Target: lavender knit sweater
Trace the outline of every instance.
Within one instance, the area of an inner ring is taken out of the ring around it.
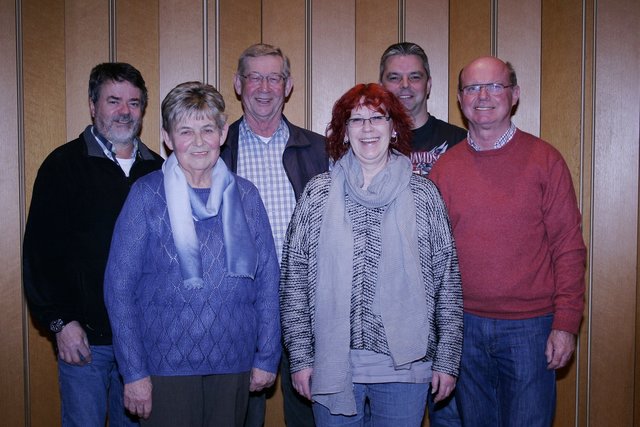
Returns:
[[[227,276],[225,270],[225,254],[220,216],[196,223],[196,233],[200,243],[204,284],[204,289],[187,289],[183,287],[167,209],[162,172],[157,171],[142,178],[134,185],[119,217],[114,232],[105,278],[105,300],[113,331],[113,343],[120,370],[126,384],[147,376],[203,375],[247,372],[253,367],[276,373],[281,351],[278,300],[279,268],[268,219],[257,189],[247,180],[236,176],[237,183],[251,235],[245,237],[256,242],[259,265],[255,280]]]

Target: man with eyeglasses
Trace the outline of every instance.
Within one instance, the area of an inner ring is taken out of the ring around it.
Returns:
[[[519,100],[520,92],[513,66],[494,57],[480,57],[464,67],[460,73],[458,100],[469,125],[468,141],[457,146],[437,163],[429,176],[438,186],[447,205],[458,252],[463,288],[464,312],[464,346],[456,397],[464,426],[551,426],[554,417],[556,396],[555,370],[566,366],[574,352],[584,304],[586,250],[581,233],[581,218],[569,170],[560,153],[548,143],[515,127],[511,120],[512,112]]]
[[[411,157],[414,173],[426,176],[440,156],[453,146],[466,137],[466,130],[438,119],[428,112],[428,99],[430,95],[432,82],[427,54],[419,45],[409,42],[405,42],[390,45],[382,55],[380,62],[380,83],[403,103],[413,120],[413,138],[411,143],[412,151]]]
[[[229,127],[228,136],[221,153],[222,158],[232,171],[254,183],[258,189],[267,211],[278,256],[280,262],[284,237],[296,203],[306,184],[312,177],[327,170],[329,163],[323,136],[291,124],[283,114],[284,105],[293,88],[293,80],[290,74],[290,61],[279,48],[266,44],[256,44],[247,48],[240,56],[237,71],[234,77],[234,89],[241,99],[244,115]],[[287,355],[282,353],[281,378],[286,425],[303,427],[314,425],[310,403],[293,389],[291,382]],[[264,423],[267,392],[252,393],[245,427],[261,427]],[[275,381],[276,373],[262,371],[258,359],[252,372],[252,392],[254,383],[271,383]],[[270,337],[277,340],[281,337]]]

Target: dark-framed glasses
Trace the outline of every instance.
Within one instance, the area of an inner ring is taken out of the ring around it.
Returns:
[[[493,95],[499,95],[503,93],[506,88],[512,87],[515,85],[504,85],[500,83],[486,83],[484,84],[477,84],[469,85],[462,87],[461,92],[465,95],[471,96],[478,95],[481,91],[484,88],[488,94]]]
[[[367,120],[371,126],[380,126],[389,121],[391,117],[381,115],[377,115],[369,118],[362,118],[358,117],[352,118],[347,119],[346,123],[348,127],[355,129],[358,128],[362,128]]]
[[[261,74],[256,72],[252,72],[245,75],[241,75],[240,77],[244,78],[246,82],[252,85],[260,85],[265,79],[268,85],[272,86],[276,86],[281,84],[285,80],[285,76],[277,73],[273,73],[266,75]]]

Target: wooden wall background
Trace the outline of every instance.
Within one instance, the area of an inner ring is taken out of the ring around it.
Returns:
[[[192,79],[205,80],[217,86],[226,98],[230,119],[235,120],[242,113],[231,84],[239,53],[248,45],[261,41],[278,45],[291,57],[295,87],[285,112],[292,121],[322,133],[334,101],[356,82],[377,81],[379,56],[388,44],[406,39],[420,43],[429,55],[434,79],[429,108],[437,117],[462,124],[454,93],[459,68],[478,55],[495,54],[514,63],[523,92],[515,121],[520,127],[550,141],[563,152],[572,171],[584,218],[584,235],[589,247],[587,303],[577,355],[571,366],[560,374],[556,426],[632,426],[640,424],[640,317],[638,227],[640,98],[640,2],[635,0],[257,0],[0,0],[0,136],[0,201],[0,425],[57,426],[59,411],[54,353],[50,343],[32,325],[22,297],[20,265],[21,237],[33,181],[39,164],[53,148],[77,136],[90,120],[87,104],[88,71],[98,62],[114,60],[131,62],[142,71],[150,91],[150,103],[144,123],[143,140],[159,151],[159,107],[162,97],[177,83]],[[283,426],[280,393],[269,402],[267,426]]]

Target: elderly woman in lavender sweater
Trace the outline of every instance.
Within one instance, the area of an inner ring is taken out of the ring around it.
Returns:
[[[142,417],[142,424],[157,426],[242,426],[250,390],[257,391],[273,384],[280,356],[280,335],[278,301],[279,269],[267,215],[257,190],[251,183],[231,173],[219,158],[220,147],[224,142],[228,130],[222,97],[212,86],[189,81],[174,88],[162,102],[163,139],[172,152],[161,169],[140,179],[133,187],[116,224],[105,280],[105,299],[113,330],[115,354],[125,383],[125,405],[132,414]]]

